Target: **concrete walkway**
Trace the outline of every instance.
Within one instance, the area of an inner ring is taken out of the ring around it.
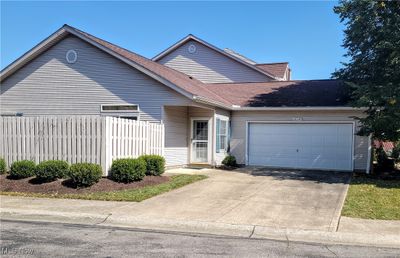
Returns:
[[[366,233],[362,230],[352,230],[344,220],[339,227],[339,232],[336,232],[340,212],[347,188],[346,177],[319,174],[315,175],[304,172],[278,171],[262,171],[256,169],[235,172],[211,170],[203,170],[199,171],[187,170],[170,171],[170,173],[198,173],[207,174],[210,178],[138,203],[130,202],[113,202],[59,199],[32,198],[1,196],[1,215],[3,219],[14,219],[65,222],[89,224],[99,224],[140,228],[214,234],[247,237],[311,242],[374,245],[392,247],[400,247],[400,235],[393,232],[380,232],[379,227]]]

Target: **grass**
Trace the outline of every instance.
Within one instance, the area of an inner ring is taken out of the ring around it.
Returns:
[[[201,175],[172,175],[170,181],[158,185],[148,186],[142,188],[125,190],[106,192],[99,192],[79,194],[53,194],[35,193],[13,192],[0,192],[1,195],[18,196],[30,197],[53,198],[78,199],[91,200],[116,201],[126,201],[139,202],[157,195],[164,193],[207,178],[207,176]]]
[[[349,188],[346,200],[341,214],[344,216],[368,219],[399,220],[400,220],[400,180],[385,180],[367,177],[368,176],[357,176],[353,178]]]

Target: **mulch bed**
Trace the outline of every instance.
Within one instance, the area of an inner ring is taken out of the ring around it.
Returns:
[[[58,194],[76,194],[96,192],[107,192],[121,190],[140,188],[147,186],[156,185],[169,181],[171,179],[166,176],[147,176],[141,181],[129,183],[118,183],[106,178],[101,178],[99,182],[87,188],[74,188],[69,179],[61,179],[56,181],[44,183],[38,181],[34,177],[16,180],[8,178],[7,175],[0,175],[0,191],[7,192],[26,192],[35,193]]]

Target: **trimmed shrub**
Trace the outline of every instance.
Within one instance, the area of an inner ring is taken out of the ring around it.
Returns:
[[[0,174],[3,174],[7,172],[6,169],[6,163],[4,159],[2,158],[0,158]]]
[[[233,155],[229,155],[227,156],[226,156],[222,162],[222,164],[228,167],[237,167],[237,164],[236,159]]]
[[[111,177],[113,181],[128,183],[134,181],[139,181],[143,179],[145,175],[146,171],[146,164],[144,160],[142,159],[124,158],[126,159],[122,159],[114,160],[111,167]]]
[[[30,177],[35,175],[35,170],[36,166],[34,162],[35,161],[27,160],[23,160],[19,161],[15,161],[11,166],[10,171],[10,175],[12,178],[19,179]]]
[[[36,167],[35,173],[37,178],[42,181],[48,182],[53,181],[57,179],[65,177],[68,173],[69,165],[66,161],[60,160],[47,160],[49,161],[44,161],[38,164]]]
[[[162,156],[156,155],[144,155],[139,157],[139,159],[141,159],[145,161],[146,165],[146,175],[160,176],[165,170],[165,160]]]
[[[75,186],[82,187],[87,187],[92,185],[96,183],[101,179],[102,175],[102,168],[100,165],[91,163],[77,163],[71,165],[68,172],[68,176],[72,181],[72,182]]]

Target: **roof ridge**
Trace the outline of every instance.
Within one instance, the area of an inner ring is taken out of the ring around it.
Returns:
[[[125,48],[115,44],[109,41],[105,40],[87,32],[86,32],[74,27],[67,24],[64,24],[68,27],[74,30],[75,30],[80,33],[85,34],[88,36],[96,38],[109,44],[124,50],[140,57],[149,60],[147,61],[151,61],[150,59],[137,53]]]

